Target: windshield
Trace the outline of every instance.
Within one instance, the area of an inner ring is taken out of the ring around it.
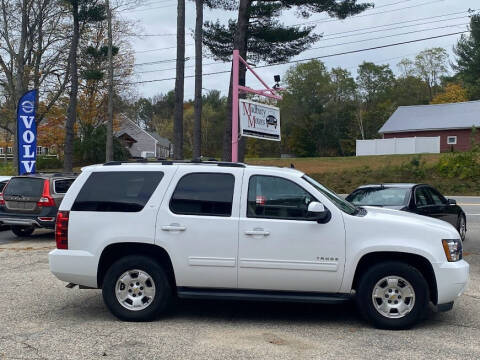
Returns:
[[[409,199],[410,189],[406,188],[388,188],[377,187],[373,188],[366,188],[357,190],[353,193],[347,197],[348,201],[356,205],[373,206],[401,206],[406,205]]]
[[[305,180],[313,186],[330,200],[342,211],[350,215],[355,215],[359,210],[352,204],[343,199],[334,192],[306,175],[304,175],[303,178]]]

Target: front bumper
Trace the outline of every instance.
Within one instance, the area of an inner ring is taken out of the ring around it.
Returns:
[[[469,278],[469,264],[463,260],[455,262],[447,262],[435,264],[434,268],[437,284],[438,297],[437,304],[441,305],[450,303],[463,294],[467,287]]]
[[[94,288],[97,288],[97,276],[98,258],[86,251],[76,250],[65,250],[55,249],[49,253],[49,263],[51,272],[60,280],[67,282]]]

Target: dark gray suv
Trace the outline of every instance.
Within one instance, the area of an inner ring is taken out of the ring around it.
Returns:
[[[65,194],[70,186],[76,178],[76,174],[33,174],[35,175],[16,176],[11,179],[5,187],[0,195],[0,222],[4,225],[10,225],[13,233],[18,236],[30,236],[36,228],[43,228],[54,229],[58,208]]]

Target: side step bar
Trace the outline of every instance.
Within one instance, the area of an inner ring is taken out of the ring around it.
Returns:
[[[312,303],[335,304],[346,302],[353,298],[351,294],[333,294],[325,293],[303,292],[266,291],[246,290],[203,289],[180,287],[176,290],[179,298],[188,299],[203,299],[226,300],[258,301],[277,302],[291,302]]]

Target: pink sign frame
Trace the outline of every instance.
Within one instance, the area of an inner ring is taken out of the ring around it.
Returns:
[[[238,50],[233,50],[233,63],[232,68],[233,76],[232,119],[232,162],[238,162],[238,152],[239,130],[239,98],[240,92],[247,93],[252,93],[261,96],[263,96],[277,100],[281,100],[284,98],[277,93],[282,88],[270,88],[266,83],[240,55]],[[244,64],[249,71],[256,77],[265,88],[265,89],[256,90],[239,84],[239,78],[240,62]]]

